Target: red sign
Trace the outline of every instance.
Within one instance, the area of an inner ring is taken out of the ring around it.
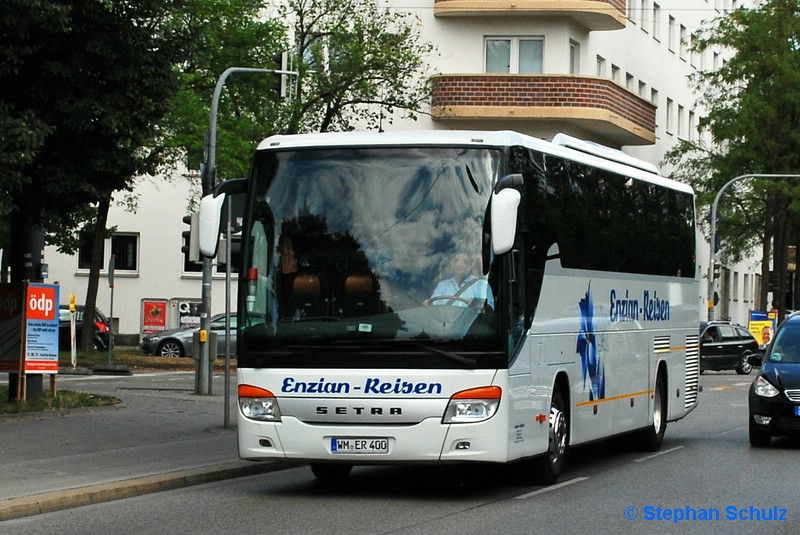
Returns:
[[[148,334],[160,331],[165,330],[167,322],[167,309],[168,305],[166,300],[152,299],[143,299],[141,312],[142,314],[142,334]]]
[[[55,287],[39,286],[30,285],[28,289],[26,297],[27,311],[26,317],[30,320],[47,320],[51,321],[56,319],[57,301],[56,291]]]

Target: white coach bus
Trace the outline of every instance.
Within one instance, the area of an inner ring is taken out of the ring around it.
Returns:
[[[558,134],[551,143],[513,132],[416,131],[412,132],[338,133],[269,137],[258,146],[249,179],[223,182],[201,206],[201,249],[210,257],[215,252],[221,200],[232,193],[246,194],[238,309],[238,444],[243,460],[307,460],[317,478],[346,478],[354,465],[404,463],[519,463],[533,481],[552,483],[557,479],[570,447],[627,433],[644,451],[660,449],[667,422],[682,418],[696,406],[698,390],[698,283],[693,192],[689,186],[663,178],[653,166],[611,149]]]

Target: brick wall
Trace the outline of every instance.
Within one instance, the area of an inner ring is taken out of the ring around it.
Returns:
[[[441,75],[432,78],[433,90],[433,108],[441,115],[448,115],[448,108],[453,117],[459,116],[458,108],[466,107],[541,108],[563,107],[568,108],[588,108],[612,112],[649,132],[655,132],[655,106],[621,87],[612,81],[599,78],[575,76],[529,75],[504,75],[487,74],[483,75]]]

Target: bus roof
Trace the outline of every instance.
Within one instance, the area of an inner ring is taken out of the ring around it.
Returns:
[[[689,185],[661,176],[654,165],[605,146],[581,140],[557,133],[552,142],[512,131],[426,130],[404,130],[400,131],[367,131],[337,132],[271,136],[260,143],[257,150],[284,149],[296,149],[318,147],[399,146],[412,146],[439,145],[462,146],[503,147],[519,145],[581,163],[691,194],[693,190]]]

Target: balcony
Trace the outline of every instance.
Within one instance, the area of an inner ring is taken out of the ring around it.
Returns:
[[[616,30],[624,28],[626,24],[626,0],[434,0],[434,15],[438,17],[493,16],[511,16],[564,17],[572,19],[589,30]]]
[[[655,106],[608,79],[586,76],[564,75],[478,74],[448,74],[432,77],[433,90],[432,113],[434,119],[444,121],[496,121],[496,128],[511,128],[507,123],[517,121],[543,121],[558,122],[591,132],[620,145],[653,145],[656,139]]]

